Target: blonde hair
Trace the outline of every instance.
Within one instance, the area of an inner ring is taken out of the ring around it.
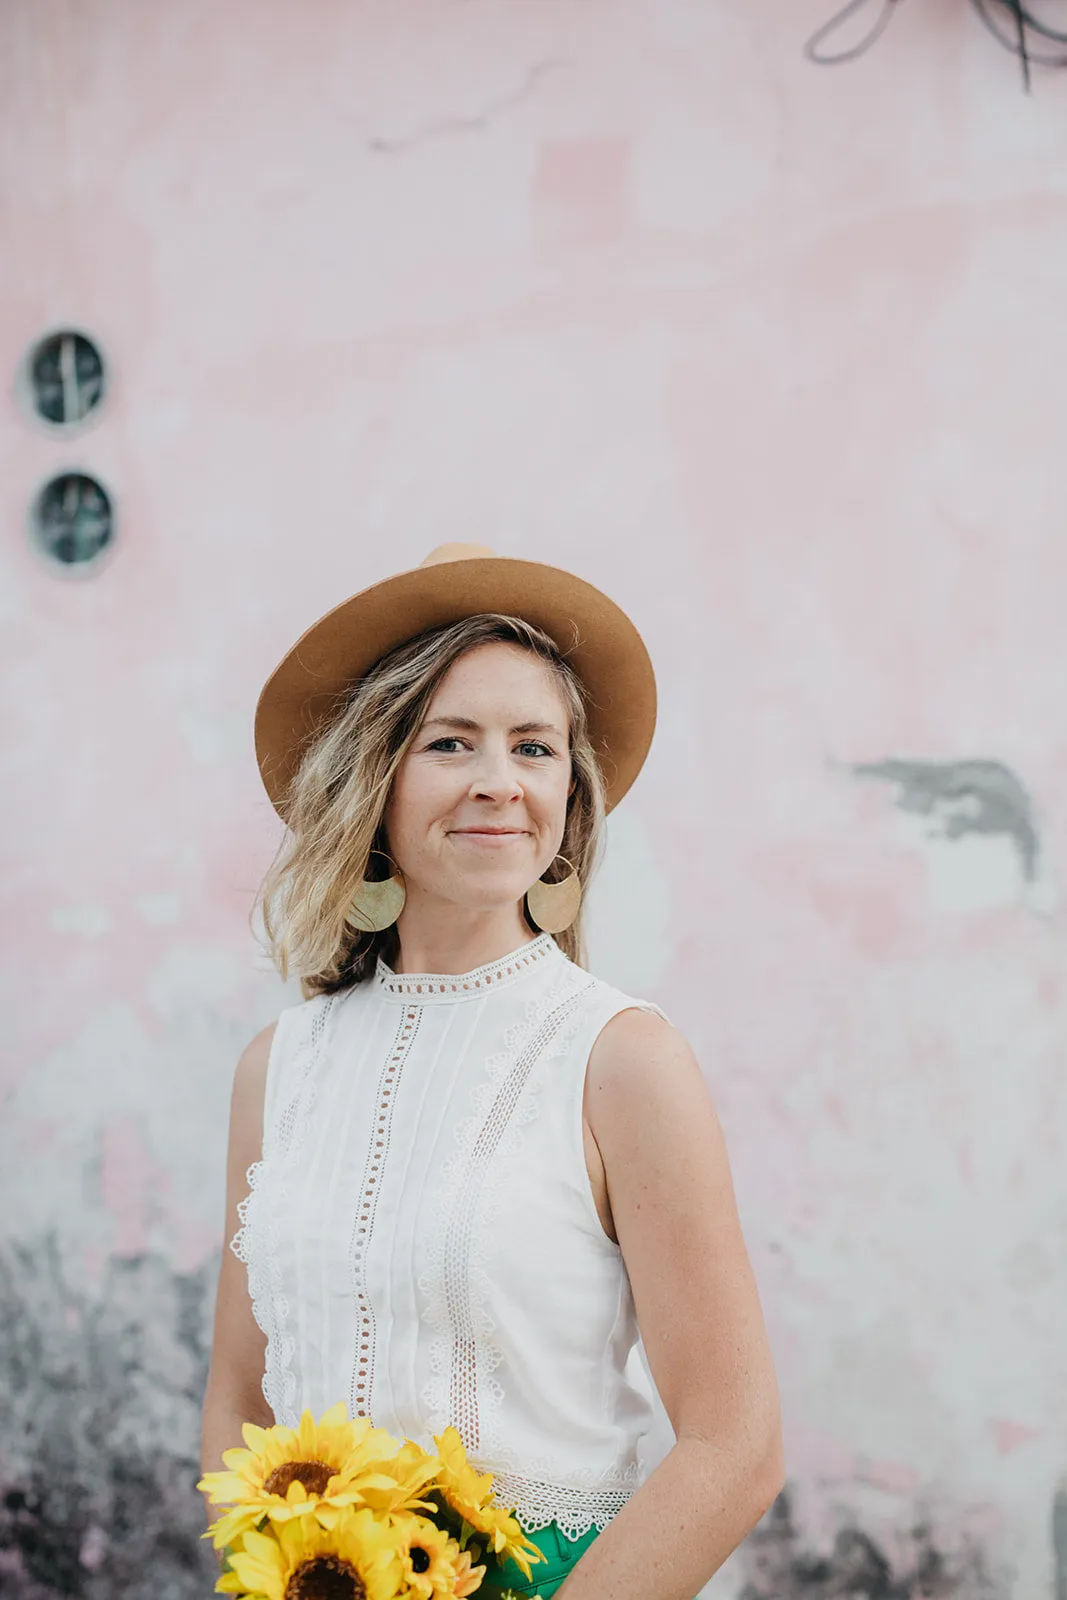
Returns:
[[[296,971],[305,998],[338,990],[370,977],[379,957],[394,965],[400,946],[395,926],[377,934],[358,933],[345,921],[355,893],[374,861],[374,876],[387,848],[384,818],[393,780],[423,721],[436,690],[452,665],[468,651],[489,642],[505,642],[529,651],[552,670],[569,716],[572,781],[560,854],[572,864],[584,886],[589,882],[599,852],[604,814],[604,779],[589,736],[583,691],[574,670],[547,633],[518,617],[483,613],[427,631],[393,649],[351,688],[334,716],[305,752],[286,799],[289,829],[258,893],[265,946],[283,978]],[[566,955],[580,964],[584,956],[580,914],[571,927],[554,937]],[[568,869],[551,869],[556,882]]]

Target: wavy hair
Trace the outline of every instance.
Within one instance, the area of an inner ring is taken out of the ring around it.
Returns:
[[[605,806],[602,771],[590,739],[583,689],[573,668],[548,634],[518,617],[482,613],[425,632],[388,652],[348,691],[331,720],[305,751],[287,795],[288,830],[257,894],[266,949],[283,978],[295,971],[305,998],[336,991],[369,978],[379,957],[394,966],[400,947],[395,925],[376,934],[356,932],[346,920],[356,891],[364,877],[384,875],[377,868],[388,845],[383,821],[396,772],[419,731],[435,692],[449,669],[462,656],[486,642],[505,642],[528,651],[551,668],[569,715],[572,781],[560,854],[568,859],[586,887],[599,855]],[[580,913],[573,925],[554,937],[565,954],[579,964],[585,960]]]

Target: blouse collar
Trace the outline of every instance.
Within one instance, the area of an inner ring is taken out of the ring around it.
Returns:
[[[503,988],[514,982],[554,953],[561,954],[553,936],[542,932],[537,938],[495,961],[463,974],[395,973],[380,956],[377,961],[374,982],[379,992],[385,996],[411,1001],[439,1004],[475,998],[489,991]]]

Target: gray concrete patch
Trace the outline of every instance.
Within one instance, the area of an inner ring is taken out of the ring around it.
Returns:
[[[1005,836],[1015,845],[1024,879],[1033,884],[1038,874],[1040,843],[1032,800],[1024,784],[1008,766],[996,760],[980,759],[940,762],[890,758],[880,762],[850,766],[855,777],[892,782],[897,788],[896,803],[901,810],[929,817],[939,824],[940,836],[951,841],[970,835]]]

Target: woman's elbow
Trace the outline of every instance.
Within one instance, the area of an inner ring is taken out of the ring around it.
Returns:
[[[752,1500],[752,1526],[756,1524],[772,1506],[785,1486],[786,1474],[783,1443],[780,1421],[775,1419],[760,1450],[755,1452],[750,1477]]]
[[[774,1503],[785,1484],[785,1467],[780,1412],[775,1404],[756,1408],[737,1420],[733,1427],[691,1427],[684,1431],[696,1437],[707,1453],[709,1474],[716,1479],[721,1478],[724,1463],[729,1462],[728,1474],[732,1481],[731,1500],[747,1530],[756,1525]]]
[[[750,1526],[754,1526],[772,1506],[785,1485],[785,1466],[780,1407],[775,1393],[752,1410],[743,1433],[745,1495],[750,1517]]]

